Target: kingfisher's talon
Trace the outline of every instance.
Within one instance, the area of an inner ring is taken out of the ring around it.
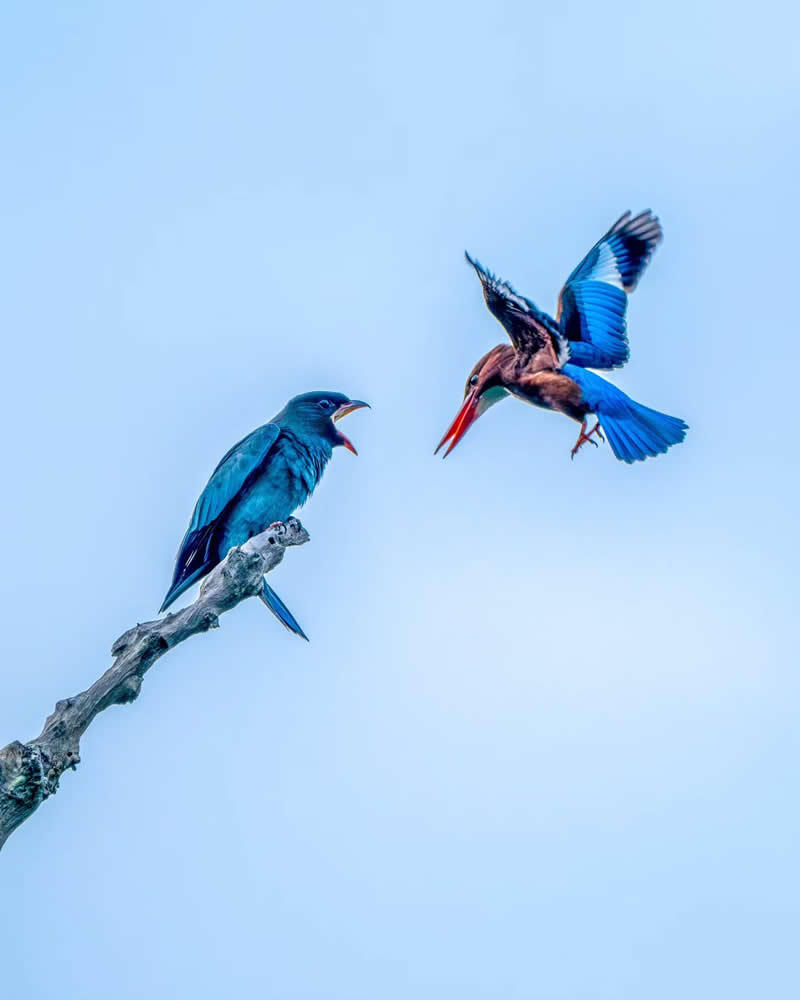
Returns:
[[[605,438],[603,434],[598,420],[595,425],[586,437],[590,438],[595,435],[605,442]]]
[[[587,434],[586,429],[586,421],[583,421],[577,442],[571,452],[571,458],[574,458],[575,455],[583,445],[588,442],[599,448],[598,442],[592,437],[595,435],[605,442],[605,438],[600,428],[599,420],[595,425]]]

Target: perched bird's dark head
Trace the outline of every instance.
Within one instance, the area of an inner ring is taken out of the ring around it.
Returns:
[[[295,432],[315,434],[328,440],[332,446],[343,446],[356,455],[356,449],[347,437],[336,428],[335,422],[357,409],[370,406],[365,402],[351,399],[342,393],[322,391],[315,391],[302,394],[292,398],[273,422],[289,425]]]
[[[515,352],[511,345],[498,345],[477,362],[467,379],[464,392],[464,401],[456,417],[434,452],[435,455],[445,444],[449,442],[443,457],[447,456],[464,436],[469,428],[488,408],[507,396],[508,392],[503,383],[503,368],[515,359]]]

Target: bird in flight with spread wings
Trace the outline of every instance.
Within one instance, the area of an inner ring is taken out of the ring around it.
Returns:
[[[607,439],[616,458],[629,463],[657,455],[684,439],[688,425],[682,420],[641,405],[589,368],[612,369],[624,365],[630,357],[626,325],[627,295],[635,289],[663,235],[659,219],[648,210],[633,216],[627,211],[592,248],[568,278],[561,291],[555,319],[480,265],[467,253],[465,257],[479,275],[487,307],[504,328],[512,344],[497,345],[478,361],[467,379],[462,407],[435,452],[447,445],[444,458],[453,450],[469,428],[489,407],[510,395],[533,405],[563,413],[582,425],[571,454],[572,458],[586,442],[597,446],[597,438]],[[595,425],[587,432],[588,418],[594,414]]]

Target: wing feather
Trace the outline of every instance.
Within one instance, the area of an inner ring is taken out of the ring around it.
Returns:
[[[570,275],[560,294],[557,317],[562,335],[570,342],[570,358],[575,364],[600,368],[618,367],[628,361],[629,351],[626,327],[627,294],[635,289],[663,235],[659,219],[648,210],[633,217],[630,212],[624,213],[594,246]]]
[[[527,357],[542,353],[544,358],[549,357],[553,367],[558,366],[558,359],[563,354],[564,345],[558,326],[552,318],[537,308],[533,302],[517,293],[509,283],[499,279],[486,269],[475,259],[465,252],[465,256],[478,275],[481,282],[487,307],[504,328],[516,350]]]
[[[280,426],[270,423],[256,429],[235,445],[225,454],[213,472],[195,507],[190,524],[189,532],[199,530],[216,520],[233,497],[237,495],[250,475],[261,465],[280,434]]]
[[[230,449],[218,464],[196,504],[189,526],[178,551],[172,583],[162,606],[162,611],[207,571],[214,562],[213,542],[218,521],[225,510],[263,463],[280,435],[281,429],[277,424],[266,424],[252,432]]]

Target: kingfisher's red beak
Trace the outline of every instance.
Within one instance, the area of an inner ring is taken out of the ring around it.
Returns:
[[[365,402],[357,400],[350,400],[349,403],[341,404],[332,416],[332,421],[337,421],[355,410],[362,408],[369,408],[369,404]],[[352,442],[343,434],[339,431],[340,444],[355,455],[358,454]]]
[[[455,419],[434,452],[435,455],[449,440],[449,444],[443,456],[444,459],[455,447],[466,433],[469,428],[487,407],[481,405],[481,397],[474,389],[466,397]]]

